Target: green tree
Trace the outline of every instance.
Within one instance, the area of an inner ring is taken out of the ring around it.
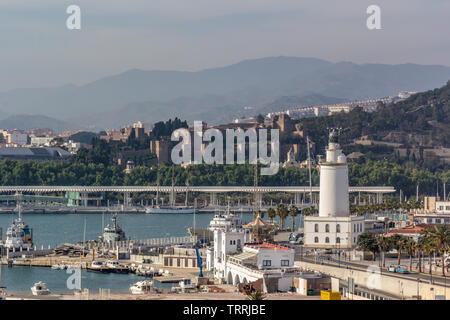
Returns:
[[[373,255],[373,259],[375,262],[376,254],[378,251],[378,244],[377,239],[374,233],[368,232],[364,232],[358,236],[357,243],[358,246],[361,250],[371,252]]]

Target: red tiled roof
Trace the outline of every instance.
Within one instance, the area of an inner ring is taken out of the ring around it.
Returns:
[[[426,229],[432,227],[428,224],[419,224],[417,225],[410,225],[403,228],[391,230],[385,235],[390,236],[396,234],[417,234]]]
[[[264,242],[262,243],[246,243],[245,246],[257,249],[268,249],[275,250],[273,249],[284,250],[291,250],[290,248],[277,245],[269,243]]]

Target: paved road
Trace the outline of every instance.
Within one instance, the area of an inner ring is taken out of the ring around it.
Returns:
[[[388,272],[386,268],[381,268],[381,274],[390,276],[399,279],[404,279],[409,280],[416,281],[420,278],[419,282],[424,283],[430,283],[430,275],[422,273],[421,274],[414,272],[407,274],[400,274],[396,273]],[[298,261],[305,261],[310,263],[314,263],[332,266],[339,266],[339,264],[335,262],[322,259],[315,259],[314,256],[302,256],[304,257],[297,256],[295,260]],[[359,263],[357,262],[341,261],[340,267],[349,269],[362,271],[366,271],[370,264]],[[448,277],[444,277],[441,275],[437,275],[433,274],[432,279],[434,284],[443,285],[441,286],[450,287],[450,279],[447,280]],[[374,261],[374,265],[375,263],[378,267],[378,261]],[[334,261],[336,259],[333,257]]]

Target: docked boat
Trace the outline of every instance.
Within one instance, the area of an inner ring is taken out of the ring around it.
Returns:
[[[113,215],[112,219],[112,223],[107,225],[104,229],[103,231],[102,240],[106,242],[112,242],[123,241],[127,240],[126,237],[125,233],[119,225],[118,226],[117,219],[117,213]]]
[[[147,294],[151,292],[153,283],[151,282],[153,281],[146,280],[142,280],[144,281],[139,281],[130,287],[130,292],[133,294]]]
[[[106,267],[110,269],[110,272],[115,273],[119,273],[123,274],[131,272],[130,271],[129,267],[126,266],[121,264],[116,260],[108,260],[106,264]]]
[[[58,270],[63,270],[67,268],[65,265],[61,264],[54,264],[56,265],[52,265],[51,268],[51,269]]]
[[[111,268],[110,268],[105,265],[100,261],[92,261],[92,263],[86,267],[86,270],[89,271],[106,273],[111,272]]]
[[[146,207],[146,213],[151,214],[191,214],[198,213],[198,208],[194,208],[193,206],[154,206],[150,207]]]
[[[40,282],[33,284],[35,285],[31,287],[32,294],[36,296],[44,295],[48,295],[52,293],[50,291],[47,287],[46,284],[40,281]]]
[[[20,204],[18,204],[18,218],[12,222],[11,226],[7,229],[6,236],[6,240],[4,244],[4,247],[11,251],[13,250],[17,251],[21,249],[24,250],[32,250],[33,246],[32,235],[32,230],[22,219],[21,213],[22,213]]]

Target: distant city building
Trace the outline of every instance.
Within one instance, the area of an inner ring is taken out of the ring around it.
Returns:
[[[45,146],[49,146],[51,145],[51,141],[55,138],[51,136],[31,136],[30,139],[30,145],[33,147]]]
[[[402,91],[398,93],[398,98],[402,99],[406,99],[413,95],[417,93],[418,92],[410,92],[406,91]]]
[[[23,146],[28,144],[28,135],[18,130],[1,130],[0,132],[2,135],[5,143],[12,146]]]

